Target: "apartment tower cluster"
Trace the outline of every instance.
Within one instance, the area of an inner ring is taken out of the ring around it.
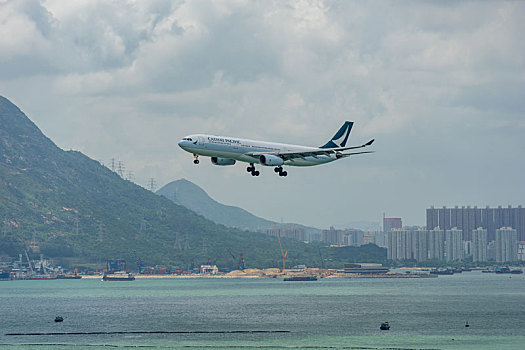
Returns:
[[[425,229],[392,228],[387,231],[392,225],[390,221],[384,222],[384,226],[388,236],[388,245],[387,249],[388,259],[395,260],[413,259],[419,262],[428,260],[460,261],[469,256],[475,262],[493,260],[500,262],[512,262],[523,258],[522,254],[518,255],[519,249],[523,250],[525,238],[525,208],[520,207],[494,208],[460,207],[450,208],[436,208],[432,207],[426,210],[427,225]]]

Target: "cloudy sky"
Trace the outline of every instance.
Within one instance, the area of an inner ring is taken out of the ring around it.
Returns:
[[[425,225],[425,208],[431,205],[525,205],[525,1],[176,1],[124,1],[0,0],[0,93],[17,105],[62,149],[76,149],[108,165],[113,158],[123,161],[127,171],[133,171],[134,181],[143,186],[153,177],[160,186],[183,177],[203,187],[212,197],[224,203],[239,206],[265,218],[325,227],[363,220],[378,222],[383,214],[402,217],[405,224]],[[277,177],[271,168],[262,169],[260,178],[248,175],[243,164],[230,167],[214,167],[207,158],[194,167],[191,155],[178,148],[177,140],[190,133],[208,133],[315,146],[324,144],[346,120],[356,121],[349,143],[360,144],[375,137],[374,154],[358,156],[314,168],[288,168],[288,178]]]

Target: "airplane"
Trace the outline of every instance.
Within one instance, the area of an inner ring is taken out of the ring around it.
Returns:
[[[186,136],[179,141],[178,145],[184,150],[194,155],[194,164],[199,164],[199,156],[210,156],[212,164],[220,166],[234,165],[238,161],[250,163],[246,170],[253,176],[259,176],[260,172],[255,168],[255,164],[260,164],[264,166],[275,167],[273,171],[284,177],[287,176],[287,171],[283,170],[283,165],[292,166],[313,166],[327,163],[353,155],[370,153],[374,151],[365,151],[344,153],[344,151],[364,148],[373,144],[374,138],[363,145],[346,147],[350,132],[354,123],[346,120],[343,125],[329,141],[320,147],[312,147],[252,140],[203,134],[198,134]]]

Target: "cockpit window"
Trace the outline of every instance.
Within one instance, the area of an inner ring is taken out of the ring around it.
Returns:
[[[192,141],[192,139],[190,138],[183,138],[182,140],[188,141]]]

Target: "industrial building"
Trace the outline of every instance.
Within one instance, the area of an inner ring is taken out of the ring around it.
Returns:
[[[123,259],[108,259],[106,265],[106,269],[107,273],[113,273],[119,271],[126,271],[126,261]]]
[[[382,264],[366,263],[344,263],[344,273],[348,273],[371,274],[376,274],[380,273],[383,274],[389,272],[389,270],[387,267],[383,267]]]

